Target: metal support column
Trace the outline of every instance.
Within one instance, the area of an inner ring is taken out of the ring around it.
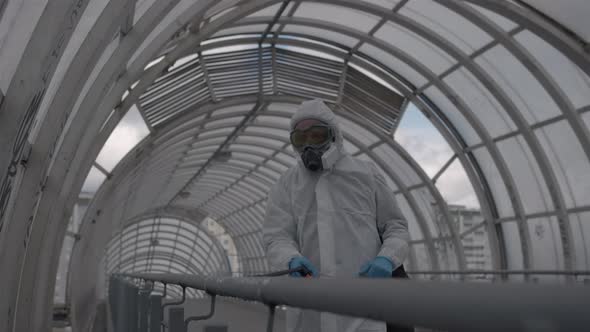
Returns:
[[[149,332],[161,332],[161,323],[163,319],[162,299],[162,295],[151,295],[149,298]]]
[[[184,321],[184,308],[180,307],[175,307],[177,308],[171,308],[169,311],[168,323],[169,327],[168,331],[171,332],[187,332],[186,327]]]
[[[125,323],[126,330],[125,328],[124,332],[138,332],[138,288],[130,283],[124,283],[124,292],[126,300],[126,305],[122,309],[123,316],[126,324]]]
[[[148,332],[149,309],[150,307],[150,298],[151,288],[146,287],[141,289],[139,293],[138,300],[138,332]]]
[[[272,332],[274,327],[274,325],[276,306],[274,305],[270,305],[268,306],[269,310],[269,316],[267,322],[267,332]]]

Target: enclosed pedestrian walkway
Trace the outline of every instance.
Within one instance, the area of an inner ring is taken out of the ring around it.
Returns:
[[[579,0],[319,0],[136,0],[0,0],[0,331],[44,331],[66,329],[76,332],[116,328],[117,302],[165,295],[162,302],[186,299],[208,303],[211,297],[210,283],[219,284],[214,293],[260,302],[263,306],[258,316],[266,328],[266,306],[292,305],[389,320],[440,330],[473,329],[468,316],[513,309],[515,316],[496,328],[572,330],[587,322],[580,308],[590,280],[590,20],[590,2]],[[246,283],[248,277],[270,272],[261,241],[261,228],[269,188],[297,159],[289,144],[289,119],[302,100],[322,98],[341,120],[347,150],[356,157],[373,161],[388,181],[409,224],[411,239],[407,269],[413,280],[405,287],[355,280],[325,285],[319,279],[303,286],[293,280],[271,279],[268,284]],[[421,316],[392,317],[391,308],[349,303],[353,296],[344,291],[355,284],[377,292],[408,297],[408,308],[423,307]],[[446,304],[460,314],[447,321],[434,319],[433,293],[445,297],[451,289],[466,295]],[[323,298],[346,300],[346,308],[318,301],[307,303],[288,290],[321,287]],[[486,296],[490,306],[472,312],[469,294]],[[539,312],[556,319],[538,322],[526,307],[536,298]],[[556,307],[545,303],[551,297],[571,310],[557,316]],[[417,285],[434,288],[429,292],[407,293]],[[125,286],[131,289],[115,301]]]

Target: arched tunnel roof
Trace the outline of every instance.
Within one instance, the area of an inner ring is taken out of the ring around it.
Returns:
[[[408,266],[415,270],[468,269],[468,237],[484,230],[492,269],[590,269],[590,162],[590,56],[588,52],[588,22],[578,14],[590,11],[590,4],[577,0],[558,7],[551,1],[417,0],[225,1],[113,1],[0,3],[0,97],[1,169],[7,170],[0,184],[0,262],[5,266],[23,266],[22,272],[0,278],[11,290],[0,308],[42,306],[49,303],[50,293],[27,287],[39,275],[54,275],[68,215],[90,169],[103,173],[105,178],[84,218],[70,264],[69,295],[79,328],[92,312],[89,306],[103,261],[108,272],[147,261],[158,262],[171,257],[167,249],[155,250],[152,236],[145,245],[126,241],[135,254],[109,261],[117,251],[114,242],[134,239],[163,217],[184,233],[187,241],[211,241],[217,261],[200,251],[177,256],[174,271],[180,266],[195,273],[204,271],[245,275],[268,271],[260,239],[267,192],[283,171],[296,161],[288,142],[288,120],[301,100],[323,98],[341,119],[347,149],[357,157],[372,160],[385,175],[409,223],[412,240]],[[418,110],[452,153],[433,170],[425,169],[409,146],[395,135],[409,109]],[[105,167],[97,157],[116,125],[129,113],[137,113],[149,134],[114,167]],[[478,219],[468,227],[458,226],[457,213],[440,182],[450,167],[459,169],[478,206]],[[215,238],[197,231],[205,217],[211,218],[232,237],[239,264],[231,265]],[[20,323],[18,317],[9,324],[42,324],[42,320]],[[50,277],[38,285],[52,285]],[[24,255],[5,254],[19,249]],[[23,299],[35,297],[34,306]]]

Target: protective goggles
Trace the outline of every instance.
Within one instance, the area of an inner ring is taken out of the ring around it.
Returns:
[[[303,130],[301,129],[296,129],[291,132],[290,137],[291,144],[297,149],[300,149],[306,146],[320,146],[324,144],[333,140],[333,134],[332,130],[329,126],[323,125],[313,125]]]

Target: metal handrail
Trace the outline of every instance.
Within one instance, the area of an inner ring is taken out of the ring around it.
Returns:
[[[501,275],[539,275],[572,276],[583,276],[590,275],[590,270],[494,270],[478,269],[456,270],[412,270],[406,269],[407,274],[422,275],[463,275],[478,274]],[[243,276],[271,276],[268,271],[262,270],[264,271],[248,271],[248,274],[241,272]]]
[[[167,303],[164,303],[161,307],[162,312],[164,312],[166,307],[170,306],[183,305],[186,300],[186,286],[178,283],[173,283],[180,285],[182,288],[182,298],[176,301],[172,301]],[[161,325],[163,327],[164,331],[168,328],[164,320],[162,320]],[[166,282],[164,285],[164,290],[166,293]],[[149,280],[144,278],[143,278],[145,280]]]
[[[388,279],[366,279],[362,278],[348,279],[312,278],[218,278],[168,274],[127,274],[122,276],[182,285],[220,296],[226,296],[261,302],[269,306],[282,305],[333,313],[374,319],[395,324],[447,330],[529,330],[534,327],[549,327],[555,331],[586,330],[590,325],[590,315],[586,312],[590,306],[590,287],[581,285],[497,284],[462,283]]]
[[[197,316],[193,316],[189,317],[184,320],[185,330],[186,331],[188,331],[188,327],[191,322],[210,319],[210,318],[214,316],[215,312],[216,300],[216,295],[214,294],[210,294],[211,298],[210,303],[210,309],[208,313],[204,315]]]
[[[407,271],[408,274],[421,275],[473,275],[477,274],[494,275],[536,275],[565,276],[590,276],[590,270],[571,270],[567,271],[551,270],[443,270],[411,271]]]

